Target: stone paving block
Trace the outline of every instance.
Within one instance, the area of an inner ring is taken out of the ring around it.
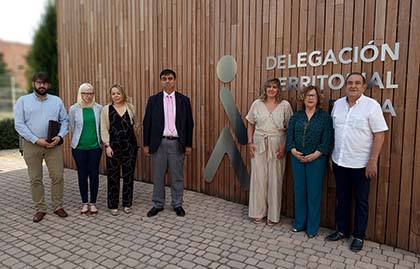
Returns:
[[[405,269],[412,268],[414,267],[409,267],[397,264],[398,265],[395,265],[394,269]]]
[[[373,253],[374,252],[370,252],[366,254],[366,256],[372,258],[374,260],[387,261],[387,257],[381,254]]]
[[[240,262],[244,262],[245,261],[247,257],[244,256],[236,253],[233,253],[227,257],[230,259],[235,260]]]
[[[266,256],[268,255],[260,254],[259,253],[255,255],[254,258],[259,260],[262,261],[266,261],[264,260],[268,257]]]
[[[399,263],[399,259],[392,257],[388,257],[387,261],[394,264],[398,264]]]
[[[60,268],[65,269],[70,269],[77,268],[78,265],[75,264],[68,261],[64,262],[64,263],[59,265]]]
[[[91,269],[95,269],[100,266],[96,263],[96,262],[88,260],[86,261],[85,261],[78,266],[81,266],[82,268]]]
[[[333,255],[328,253],[328,254],[325,255],[325,258],[333,261],[342,262],[340,263],[344,262],[345,258],[342,256]]]
[[[2,264],[6,266],[11,267],[19,262],[20,261],[12,257],[10,257],[6,259],[1,262]]]
[[[406,260],[400,260],[399,263],[399,265],[405,266],[413,268],[415,266],[419,265],[418,263],[414,263]]]
[[[283,260],[277,260],[275,263],[275,265],[281,268],[294,268],[295,265],[291,262],[290,262]]]
[[[300,258],[296,258],[294,262],[296,265],[306,266],[308,263],[308,261],[304,259]]]
[[[309,260],[307,259],[311,256],[302,252],[298,252],[296,255],[297,258],[302,258],[300,259]]]
[[[293,255],[288,255],[284,260],[288,262],[290,262],[294,263],[294,262],[296,259],[297,258]]]
[[[220,265],[220,263],[216,262],[212,262],[208,267],[208,268],[213,269],[218,268]]]
[[[356,261],[355,266],[361,268],[372,269],[377,268],[377,266],[367,263],[360,261]]]
[[[419,258],[416,257],[412,254],[414,253],[409,253],[411,254],[406,255],[408,254],[404,255],[404,260],[409,261],[415,263],[419,263]]]
[[[196,257],[193,261],[197,264],[204,266],[206,266],[210,264],[212,262],[210,261],[209,260],[202,257]]]
[[[355,260],[360,260],[361,258],[361,257],[357,252],[357,254],[353,252],[349,251],[343,251],[341,254],[341,256],[345,258],[349,258]]]
[[[211,253],[205,253],[203,256],[203,258],[205,258],[212,261],[217,261],[221,259],[221,256]]]
[[[51,262],[52,265],[57,266],[60,264],[61,264],[65,262],[65,260],[61,258],[58,258]]]
[[[42,255],[41,259],[47,262],[51,262],[59,257],[56,256],[51,254],[47,254],[43,256]]]
[[[312,255],[310,255],[307,260],[310,262],[315,262],[316,263],[319,259],[319,257]]]
[[[332,269],[330,268],[332,267],[328,266],[321,264],[320,266],[319,264],[317,268],[320,269]]]
[[[354,265],[357,261],[357,260],[350,258],[346,258],[344,262],[346,265],[346,266],[350,266]]]
[[[335,261],[331,264],[332,268],[345,268],[345,264],[340,262]]]
[[[318,264],[315,262],[310,262],[305,266],[308,268],[317,268]]]
[[[277,267],[276,265],[272,264],[262,261],[260,261],[257,265],[258,268],[269,269],[276,269]]]
[[[178,269],[183,268],[172,264],[170,264],[166,267],[164,268],[169,269]]]
[[[13,265],[13,269],[21,269],[26,267],[27,265],[25,263],[21,262],[18,263]],[[54,266],[50,266],[46,268],[55,269],[57,268]]]
[[[333,261],[329,259],[322,257],[320,258],[319,258],[318,262],[321,264],[329,266]]]
[[[404,255],[400,253],[396,252],[393,249],[395,248],[390,247],[388,248],[383,249],[383,250],[382,254],[389,257],[393,257],[397,259],[403,259],[404,257]]]
[[[130,267],[134,267],[138,265],[139,264],[138,260],[136,260],[131,258],[127,258],[123,260],[122,259],[122,263]]]
[[[160,260],[155,258],[150,258],[147,262],[148,265],[155,266],[160,263]]]
[[[312,249],[316,251],[318,251],[326,253],[329,253],[333,250],[329,247],[327,247],[316,245],[312,248]]]
[[[231,261],[228,261],[226,265],[229,267],[227,268],[234,268],[241,269],[246,267],[246,264],[238,261],[233,260],[229,260]]]
[[[279,249],[279,253],[280,252],[287,255],[296,255],[296,251],[292,249],[288,248],[285,248],[283,247]]]

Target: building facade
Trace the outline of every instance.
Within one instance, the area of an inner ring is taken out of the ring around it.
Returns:
[[[283,89],[282,94],[295,109],[299,108],[296,89],[308,83],[313,83],[323,88],[325,110],[329,109],[329,103],[345,94],[341,89],[345,75],[352,71],[365,72],[371,87],[365,94],[374,98],[382,105],[389,128],[379,162],[379,176],[371,181],[368,239],[418,252],[420,251],[420,138],[420,109],[419,83],[420,51],[420,1],[408,0],[386,0],[378,1],[356,0],[343,1],[245,0],[119,0],[89,0],[71,1],[57,0],[60,92],[67,108],[75,102],[78,86],[84,82],[90,82],[97,90],[97,100],[104,105],[109,99],[109,88],[112,83],[121,83],[127,90],[140,118],[143,117],[148,96],[159,91],[159,72],[164,68],[174,69],[178,75],[178,90],[191,97],[195,124],[192,156],[187,157],[185,168],[185,188],[245,204],[248,200],[248,193],[237,174],[230,158],[226,153],[210,179],[205,179],[205,169],[223,129],[228,128],[241,158],[250,171],[250,162],[246,146],[241,144],[222,101],[221,88],[230,90],[234,105],[245,123],[245,116],[253,100],[259,96],[262,84],[268,77],[280,77]],[[332,172],[328,170],[324,183],[322,207],[322,225],[334,227],[335,184]],[[236,62],[236,75],[233,81],[224,84],[217,76],[217,64],[224,55],[232,55]],[[283,187],[283,214],[293,217],[293,179],[289,165]],[[150,159],[138,155],[137,178],[150,183]],[[66,167],[74,168],[68,137],[64,146]]]

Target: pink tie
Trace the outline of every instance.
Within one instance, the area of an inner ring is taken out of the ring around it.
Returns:
[[[174,133],[176,129],[175,126],[174,111],[173,107],[173,103],[172,96],[167,95],[167,108],[168,124],[168,128],[171,133]]]

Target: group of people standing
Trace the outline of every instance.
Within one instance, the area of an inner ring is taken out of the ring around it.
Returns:
[[[34,74],[32,80],[34,92],[18,99],[15,108],[15,129],[23,138],[23,156],[28,168],[33,201],[36,211],[32,221],[38,222],[43,219],[47,211],[44,195],[43,173],[42,162],[45,160],[51,179],[51,196],[55,215],[62,217],[69,216],[63,207],[63,154],[60,146],[70,127],[72,132],[71,146],[73,157],[77,166],[78,180],[82,203],[80,214],[98,214],[96,205],[99,183],[99,166],[104,146],[106,157],[107,183],[107,202],[111,215],[118,215],[120,196],[120,179],[123,178],[122,191],[122,208],[125,213],[130,214],[133,200],[133,183],[138,150],[138,137],[140,129],[134,106],[128,101],[128,97],[123,87],[114,83],[109,90],[110,102],[103,107],[95,101],[95,88],[89,83],[82,83],[78,89],[77,102],[70,107],[68,115],[61,99],[56,96],[47,94],[50,85],[48,75],[42,71]],[[171,175],[172,206],[177,216],[185,216],[185,211],[182,206],[183,200],[183,163],[186,155],[190,154],[192,147],[192,134],[194,125],[191,106],[189,98],[176,91],[176,74],[173,70],[165,69],[160,74],[161,92],[149,98],[143,122],[143,136],[144,154],[152,157],[152,176],[154,187],[152,200],[153,206],[147,215],[151,218],[163,210],[165,203],[165,174],[168,169]],[[58,122],[59,132],[48,141],[49,121]]]
[[[280,219],[282,186],[287,152],[291,152],[291,163],[294,181],[294,220],[292,230],[295,234],[304,230],[309,238],[315,237],[319,230],[321,215],[321,204],[323,180],[328,160],[332,159],[332,166],[336,182],[336,231],[326,237],[326,241],[335,241],[350,237],[350,218],[352,195],[354,190],[355,204],[353,238],[349,249],[356,252],[363,248],[368,219],[368,202],[370,179],[376,176],[378,157],[384,141],[385,133],[388,129],[379,103],[363,94],[367,87],[366,80],[361,73],[353,72],[348,75],[345,82],[345,96],[335,101],[331,114],[322,110],[323,95],[316,86],[310,85],[301,90],[297,97],[304,107],[293,114],[290,104],[280,98],[280,81],[275,78],[267,80],[263,87],[263,93],[252,105],[246,117],[248,124],[248,142],[251,159],[251,177],[249,203],[249,216],[257,225],[266,219],[267,225],[275,225]]]
[[[351,250],[358,251],[362,249],[368,217],[368,200],[370,181],[377,173],[377,161],[384,139],[384,132],[388,129],[379,103],[363,94],[367,87],[366,81],[361,73],[354,72],[348,75],[345,82],[346,95],[335,102],[331,115],[321,109],[323,98],[319,88],[311,85],[304,88],[298,96],[304,108],[294,113],[290,104],[280,98],[280,80],[275,78],[267,80],[263,87],[263,94],[253,102],[246,117],[248,124],[248,142],[251,159],[251,175],[249,203],[249,216],[257,224],[265,221],[269,226],[280,222],[282,185],[287,152],[291,151],[291,161],[294,180],[295,216],[292,232],[304,231],[311,238],[317,235],[320,224],[320,212],[323,180],[332,147],[332,166],[336,181],[337,200],[336,213],[337,230],[325,239],[333,242],[350,236],[350,212],[353,189],[355,194],[355,211],[353,235]],[[124,213],[130,214],[133,200],[133,182],[138,150],[138,135],[140,129],[134,106],[130,103],[123,87],[118,84],[112,85],[109,90],[110,102],[103,106],[95,102],[95,89],[90,83],[83,83],[79,88],[76,103],[70,107],[68,116],[60,97],[48,94],[49,82],[47,74],[39,71],[32,78],[34,92],[18,99],[15,108],[15,129],[24,138],[23,153],[31,183],[32,197],[37,211],[32,220],[39,223],[44,217],[48,208],[45,204],[42,165],[44,159],[51,178],[51,195],[55,214],[65,218],[67,214],[63,207],[63,157],[60,145],[70,126],[72,131],[71,148],[77,168],[79,186],[82,202],[80,214],[98,214],[96,204],[99,182],[99,163],[105,146],[107,174],[107,195],[108,207],[112,215],[117,215],[120,196],[120,178],[123,177],[122,206]],[[152,207],[146,216],[153,217],[165,208],[165,174],[168,169],[171,175],[172,207],[178,216],[184,216],[183,201],[183,161],[192,149],[192,132],[194,125],[191,106],[189,98],[176,91],[176,72],[166,68],[160,74],[161,91],[148,99],[143,122],[143,154],[152,158],[152,174],[153,184]],[[49,120],[60,122],[58,135],[47,141]]]

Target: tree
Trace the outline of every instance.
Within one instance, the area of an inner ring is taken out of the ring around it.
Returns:
[[[10,72],[9,71],[7,68],[7,66],[5,62],[4,61],[4,57],[3,53],[0,53],[0,75],[6,75]]]
[[[27,60],[29,68],[28,76],[29,84],[32,88],[32,84],[31,80],[33,73],[40,71],[46,72],[49,76],[51,84],[49,92],[58,95],[59,91],[58,86],[58,78],[57,55],[57,44],[56,9],[55,2],[51,1],[48,1],[45,12],[43,16],[39,27],[34,36],[31,50],[27,56]]]

